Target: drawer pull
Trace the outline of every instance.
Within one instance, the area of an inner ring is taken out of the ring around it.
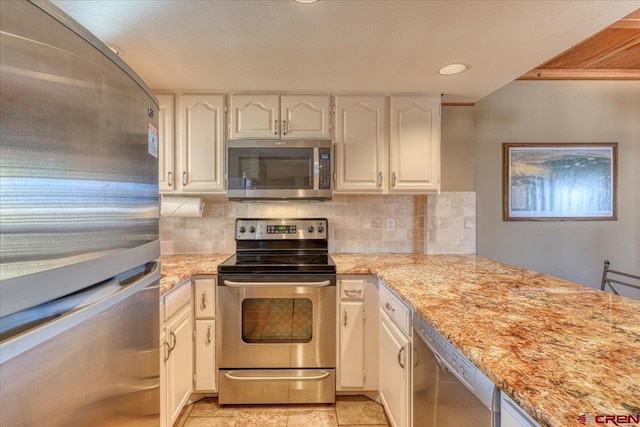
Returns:
[[[395,309],[388,301],[385,305],[385,307],[386,309],[391,311],[395,313]]]
[[[205,310],[206,308],[206,291],[204,291],[202,292],[201,301],[202,309]]]
[[[359,296],[362,292],[362,290],[357,290],[345,289],[344,291],[347,297],[352,297]]]

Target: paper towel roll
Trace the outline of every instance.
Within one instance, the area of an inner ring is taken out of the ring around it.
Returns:
[[[161,202],[161,207],[160,212],[162,216],[169,217],[202,217],[204,207],[204,203],[201,198],[173,197],[162,197]]]

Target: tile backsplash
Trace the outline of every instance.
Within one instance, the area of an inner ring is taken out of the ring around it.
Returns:
[[[278,203],[264,202],[230,202],[223,196],[211,196],[203,198],[206,204],[202,218],[161,217],[160,224],[161,250],[163,255],[185,253],[231,253],[235,252],[234,229],[235,219],[239,217],[326,217],[329,221],[329,249],[331,253],[475,253],[475,192],[454,192],[430,196],[374,195],[335,195],[331,201],[323,202]]]

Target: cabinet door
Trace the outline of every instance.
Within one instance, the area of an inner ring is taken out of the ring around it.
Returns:
[[[342,388],[349,387],[364,388],[365,358],[364,349],[365,343],[364,332],[364,301],[358,302],[343,302],[339,304],[340,324],[340,376],[339,383]]]
[[[171,426],[174,423],[191,393],[192,385],[193,335],[191,307],[187,306],[184,310],[179,313],[175,318],[168,323],[166,327],[167,339],[172,349],[167,362],[167,384],[169,421]]]
[[[224,192],[224,186],[224,95],[187,94],[180,97],[180,119],[181,127],[180,146],[181,168],[179,178],[182,192]]]
[[[387,145],[386,139],[387,129],[386,121],[387,111],[386,100],[384,96],[338,96],[335,101],[336,107],[336,130],[335,134],[336,172],[335,192],[372,192],[383,193],[387,191],[388,176]]]
[[[160,193],[170,193],[175,191],[174,154],[174,95],[170,94],[159,94],[157,97],[159,102],[158,121],[159,125],[158,134],[159,139],[158,143],[159,149],[159,189]]]
[[[280,119],[279,115],[280,111],[279,103],[280,99],[279,95],[259,94],[239,94],[235,95],[231,95],[230,105],[231,109],[231,124],[230,139],[278,139],[280,136]]]
[[[308,139],[312,138],[323,139],[331,139],[330,118],[330,97],[327,95],[307,95],[303,96],[283,95],[281,98],[281,111],[280,115],[281,125],[281,139]]]
[[[216,392],[216,378],[215,343],[215,320],[195,320],[195,342],[194,351],[195,367],[194,371],[195,377],[195,391],[203,391]]]
[[[411,347],[410,342],[392,322],[385,312],[381,310],[380,335],[380,396],[392,426],[397,427],[408,427],[410,420],[411,397],[410,388],[411,363],[410,354]]]
[[[168,385],[167,383],[169,350],[164,329],[162,329],[160,335],[160,387],[160,427],[166,427],[169,425],[168,416],[168,400],[167,389]]]
[[[194,291],[195,313],[195,319],[208,318],[215,318],[216,296],[215,298],[216,280],[212,278],[208,279],[199,278],[194,280]]]
[[[440,95],[423,95],[419,96],[391,96],[390,167],[391,177],[390,192],[406,192],[411,193],[438,192],[440,184]]]

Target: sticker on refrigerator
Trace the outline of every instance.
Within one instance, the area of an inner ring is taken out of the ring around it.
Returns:
[[[148,123],[148,153],[152,156],[157,159],[158,157],[158,130],[150,123]]]

